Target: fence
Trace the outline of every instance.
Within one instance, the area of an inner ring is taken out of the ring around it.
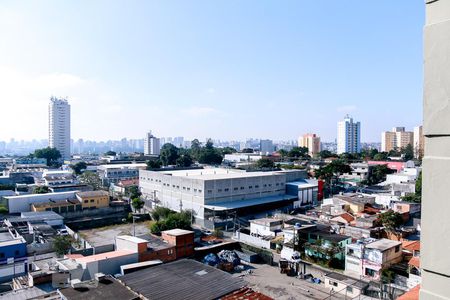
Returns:
[[[267,249],[270,249],[270,240],[265,240],[258,237],[253,236],[237,231],[233,237],[233,239],[238,241],[241,242],[246,243],[259,247]]]

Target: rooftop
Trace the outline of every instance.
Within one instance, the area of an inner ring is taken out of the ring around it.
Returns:
[[[370,243],[366,245],[366,248],[370,249],[374,249],[382,251],[385,251],[390,249],[394,247],[402,244],[402,242],[390,240],[384,238],[371,243]]]
[[[109,193],[105,191],[100,191],[100,190],[98,191],[92,191],[78,192],[75,194],[81,198],[86,197],[96,197],[105,196],[109,196]]]
[[[183,235],[194,233],[193,231],[181,229],[171,229],[173,230],[168,230],[161,232],[163,233],[174,236],[178,236]]]
[[[241,279],[233,278],[230,274],[210,266],[201,263],[194,260],[183,259],[173,262],[134,272],[121,277],[122,282],[136,292],[142,295],[148,299],[157,300],[164,299],[179,300],[216,299],[231,293],[242,288],[245,284]]]
[[[412,251],[420,251],[420,245],[421,247],[420,241],[404,241],[403,240],[402,245],[403,250]]]
[[[118,257],[125,256],[132,254],[136,253],[135,252],[126,250],[116,250],[118,251],[113,251],[94,255],[81,257],[82,258],[75,258],[75,260],[79,263],[83,263],[83,262],[87,263],[97,261],[109,259]]]
[[[195,169],[183,170],[161,171],[156,172],[176,177],[188,177],[194,179],[208,180],[221,179],[243,178],[250,177],[275,176],[282,176],[282,173],[272,172],[250,172],[240,171],[232,169],[218,168],[209,168],[205,169]]]
[[[280,219],[268,218],[260,218],[258,219],[254,219],[249,221],[250,223],[261,224],[259,225],[264,225],[266,226],[271,224],[274,223],[282,224],[284,222]]]
[[[66,288],[60,289],[60,293],[68,300],[87,300],[110,299],[117,299],[126,300],[139,299],[139,297],[111,276],[105,276],[105,278],[101,279],[97,282],[98,281],[93,280],[89,282],[83,282],[82,287],[76,288]]]
[[[131,164],[114,164],[102,165],[98,166],[98,168],[107,169],[124,169],[128,168],[132,169],[137,168],[145,168],[147,167],[146,163],[133,163]]]
[[[359,288],[359,289],[363,289],[368,286],[368,283],[365,282],[361,280],[357,280],[339,273],[333,272],[332,273],[326,274],[325,277],[328,277],[343,283],[349,286],[353,286]]]

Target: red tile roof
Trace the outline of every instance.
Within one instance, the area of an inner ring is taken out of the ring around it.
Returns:
[[[353,216],[348,213],[345,213],[339,216],[341,217],[349,223],[353,222],[356,219]]]
[[[408,265],[415,266],[413,267],[420,268],[420,258],[418,257],[412,257],[408,263]]]
[[[396,299],[398,300],[419,300],[419,297],[420,285],[415,286],[417,287],[412,288],[412,289],[401,296]]]
[[[221,298],[223,300],[273,300],[273,298],[271,298],[261,293],[253,291],[251,288],[245,287],[238,290]]]
[[[403,241],[402,243],[402,247],[404,250],[413,251],[420,251],[420,241]]]

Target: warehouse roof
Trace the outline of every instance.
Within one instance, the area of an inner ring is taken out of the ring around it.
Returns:
[[[163,299],[180,300],[215,299],[231,293],[245,286],[244,282],[240,279],[234,278],[229,274],[213,267],[203,264],[194,260],[183,259],[170,263],[164,264],[147,269],[140,270],[121,277],[122,282],[134,291],[142,295],[148,299],[156,300]]]

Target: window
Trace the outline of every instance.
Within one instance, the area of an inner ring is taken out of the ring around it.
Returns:
[[[224,191],[227,192],[229,191],[229,188],[225,188]]]
[[[212,190],[208,190],[209,195],[211,192],[212,194]]]
[[[371,277],[375,276],[375,272],[376,274],[375,270],[374,270],[367,268],[365,270],[365,275],[371,276]]]
[[[218,189],[218,192],[222,192],[222,189]]]
[[[331,285],[337,287],[338,285],[338,283],[330,280],[329,283]]]
[[[84,200],[84,203],[88,203],[90,201],[88,200]]]
[[[244,187],[240,187],[241,190],[244,190]]]
[[[400,245],[399,245],[395,247],[395,253],[399,252],[400,250]]]
[[[253,187],[254,186],[249,186],[249,189],[252,189]]]
[[[237,191],[238,189],[238,187],[236,187],[235,186],[234,191]]]
[[[200,193],[202,193],[202,190],[200,189],[197,191]]]
[[[90,202],[93,203],[94,203],[94,199],[91,199]]]
[[[352,293],[353,293],[353,287],[349,286],[346,288],[347,292]]]
[[[255,188],[259,188],[259,185],[255,185]]]

